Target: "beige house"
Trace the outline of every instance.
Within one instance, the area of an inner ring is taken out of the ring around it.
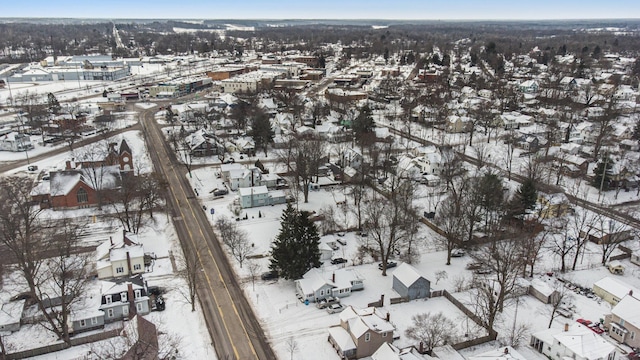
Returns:
[[[115,241],[112,237],[99,246],[96,250],[97,259],[96,264],[97,275],[99,279],[106,279],[136,275],[146,272],[146,268],[144,262],[144,250],[142,245],[134,241],[135,235],[127,233],[123,230],[123,238]]]
[[[339,314],[340,324],[329,328],[329,336],[328,340],[336,350],[340,357],[346,359],[358,359],[370,356],[380,348],[383,343],[391,343],[394,339],[394,332],[395,328],[389,321],[389,313],[383,313],[378,309],[374,307],[370,307],[365,309],[359,309],[349,306]]]
[[[626,344],[632,347],[640,347],[640,300],[632,295],[627,295],[612,309],[610,314],[605,317],[605,326],[609,331],[609,336],[621,343]]]
[[[612,305],[619,304],[620,300],[629,294],[640,294],[640,290],[620,280],[610,277],[606,277],[594,283],[593,288],[593,292],[598,296]]]

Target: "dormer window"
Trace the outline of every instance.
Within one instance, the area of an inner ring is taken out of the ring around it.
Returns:
[[[112,296],[110,295],[106,295],[105,298],[105,303],[107,304],[111,304],[112,302]]]
[[[122,302],[126,302],[127,300],[127,294],[126,292],[122,292],[121,291],[120,296]]]
[[[134,293],[134,298],[136,298],[136,299],[140,297],[141,297],[141,290],[135,290]]]

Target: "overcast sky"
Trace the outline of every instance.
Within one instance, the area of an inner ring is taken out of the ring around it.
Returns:
[[[224,19],[417,19],[421,20],[454,19],[573,19],[640,18],[640,0],[437,0],[298,0],[115,0],[90,1],[68,0],[38,0],[18,1],[2,0],[0,17],[48,17],[123,18]]]

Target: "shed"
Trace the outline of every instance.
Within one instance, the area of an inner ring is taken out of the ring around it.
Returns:
[[[560,294],[545,282],[539,279],[534,279],[529,286],[528,293],[532,296],[544,303],[547,304],[556,302],[559,295]]]
[[[430,297],[430,281],[418,273],[414,267],[406,263],[402,263],[393,273],[393,283],[392,288],[402,297],[411,300]]]
[[[613,260],[615,261],[610,261],[608,265],[607,266],[608,270],[613,274],[620,275],[624,274],[625,268],[625,266],[618,260]]]

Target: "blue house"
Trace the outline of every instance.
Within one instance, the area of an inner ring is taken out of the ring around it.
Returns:
[[[407,263],[403,263],[393,272],[393,283],[392,288],[402,297],[411,300],[430,297],[430,281],[418,273],[416,269]]]

